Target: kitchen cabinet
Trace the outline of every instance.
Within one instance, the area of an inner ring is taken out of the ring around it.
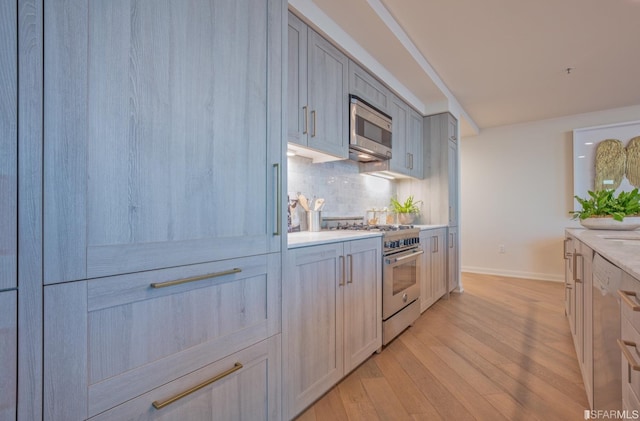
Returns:
[[[457,288],[460,288],[460,273],[459,250],[459,244],[458,229],[455,225],[448,227],[448,244],[447,263],[448,267],[447,274],[448,290],[450,292]]]
[[[593,381],[594,377],[593,364],[593,336],[594,332],[593,323],[593,277],[592,272],[593,250],[575,237],[567,235],[564,242],[565,274],[565,312],[568,319],[577,358],[579,363],[588,400],[592,409],[594,404],[593,395]]]
[[[2,309],[2,317],[0,317],[0,420],[15,420],[17,411],[17,320],[17,290],[0,292],[0,309]]]
[[[388,88],[354,61],[349,60],[349,93],[359,97],[374,107],[389,115],[392,95]]]
[[[423,312],[426,310],[439,299],[447,293],[447,254],[448,250],[445,242],[447,237],[447,228],[437,228],[435,229],[424,230],[420,232],[420,243],[424,253],[422,256],[420,280],[421,278],[421,288],[420,311]]]
[[[393,128],[392,155],[389,165],[390,171],[420,179],[424,178],[423,163],[423,140],[422,117],[403,101],[395,95],[392,95],[391,108],[391,112]]]
[[[180,266],[280,251],[282,218],[281,184],[282,134],[283,1],[275,0],[240,2],[229,0],[195,0],[187,8],[177,2],[156,2],[130,3],[76,1],[72,3],[45,2],[44,121],[44,269],[46,284]]]
[[[328,390],[354,368],[382,346],[381,309],[381,239],[375,238],[298,248],[290,250],[287,277],[283,291],[283,310],[284,324],[283,331],[286,405],[289,419],[294,417]]]
[[[332,156],[336,159],[348,159],[348,80],[349,62],[347,56],[294,15],[289,12],[288,83],[288,142]]]
[[[222,360],[208,365],[196,371],[151,391],[90,419],[93,421],[101,421],[131,419],[142,420],[230,420],[281,420],[280,389],[280,363],[279,356],[280,336],[278,335],[244,349]],[[161,405],[183,392],[203,383],[207,383],[213,379],[217,379],[210,384],[159,409],[152,407],[152,402]]]
[[[0,176],[0,291],[17,287],[17,144],[17,50],[17,1],[3,1],[0,7],[0,26],[3,30],[0,40]]]
[[[0,26],[2,34],[0,38],[0,207],[0,308],[2,312],[0,319],[0,420],[17,420],[17,366],[18,335],[17,314],[17,288],[18,284],[17,269],[17,229],[18,223],[17,184],[17,157],[18,138],[17,125],[18,121],[17,104],[18,75],[17,70],[17,1],[11,0],[0,3]]]
[[[197,383],[201,376],[189,374],[196,372],[211,373],[206,367],[252,345],[274,336],[280,331],[280,255],[274,253],[223,261],[45,286],[44,299],[44,403],[45,419],[70,420],[86,419],[117,407],[137,396],[169,396],[180,387],[164,386],[171,383],[183,385]],[[127,418],[138,418],[139,407],[136,402],[127,413]],[[196,398],[193,402],[195,412],[201,409]],[[278,380],[279,369],[268,374]],[[233,410],[224,405],[215,411]],[[181,411],[188,411],[187,404],[180,404]],[[231,399],[229,406],[238,403]],[[268,358],[279,358],[278,354]]]
[[[620,299],[620,311],[621,329],[619,341],[619,348],[621,363],[621,381],[622,409],[629,411],[640,411],[640,371],[633,367],[638,365],[638,357],[637,348],[640,343],[640,309],[638,297],[640,293],[640,280],[623,271],[622,289],[618,292]],[[608,387],[611,389],[616,386],[612,384]]]
[[[429,162],[427,180],[432,199],[429,203],[430,223],[435,224],[446,224],[452,226],[458,226],[458,200],[459,166],[457,135],[457,120],[448,113],[424,117],[425,145],[425,162]],[[456,128],[454,137],[451,137],[452,127]]]

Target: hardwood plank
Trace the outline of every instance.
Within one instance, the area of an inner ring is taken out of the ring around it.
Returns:
[[[299,418],[303,420],[320,420],[337,418],[327,407],[331,407],[331,393],[339,393],[347,419],[368,419],[459,420],[581,420],[588,404],[568,324],[564,312],[564,291],[560,283],[515,279],[489,275],[463,274],[464,294],[451,294],[450,300],[440,300],[422,314],[415,324],[384,348],[380,354],[371,357]]]

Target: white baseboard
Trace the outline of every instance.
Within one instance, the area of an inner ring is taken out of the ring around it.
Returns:
[[[536,280],[540,280],[556,282],[564,282],[564,275],[560,275],[528,272],[504,270],[492,268],[474,267],[462,267],[462,272],[466,272],[501,276]]]

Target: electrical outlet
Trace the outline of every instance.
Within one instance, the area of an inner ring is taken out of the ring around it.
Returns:
[[[504,244],[500,244],[499,247],[499,252],[500,254],[504,254],[506,253],[505,246]]]

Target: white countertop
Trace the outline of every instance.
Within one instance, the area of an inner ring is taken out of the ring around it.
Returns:
[[[327,231],[313,232],[305,231],[290,233],[288,233],[288,249],[324,244],[374,237],[382,237],[383,232],[377,231],[347,231],[349,230],[339,231],[334,230],[332,231]]]
[[[339,242],[371,237],[381,237],[383,233],[379,231],[364,231],[334,230],[330,231],[311,232],[307,231],[288,233],[288,249]],[[413,225],[422,231],[431,229],[442,228],[446,228],[448,225],[440,224],[432,225]]]
[[[598,253],[640,281],[640,231],[636,230],[632,231],[620,231],[594,230],[575,228],[569,228],[565,230],[574,236]],[[624,241],[626,239],[632,241]]]

